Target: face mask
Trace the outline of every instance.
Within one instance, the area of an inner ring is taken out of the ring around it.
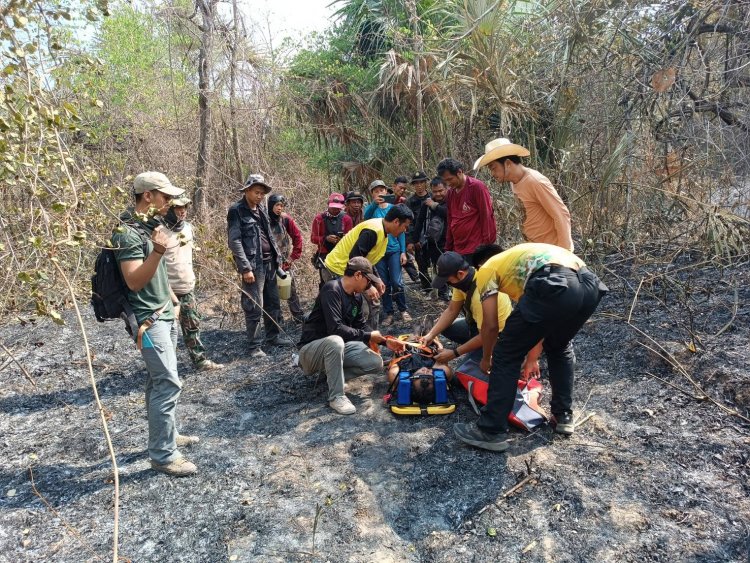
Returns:
[[[163,221],[166,227],[175,232],[180,232],[184,227],[184,220],[177,217],[174,208],[170,208],[167,213],[164,217]]]
[[[453,287],[465,293],[467,293],[474,279],[475,271],[474,267],[470,267],[467,272],[466,276],[462,280],[455,284],[448,284]]]

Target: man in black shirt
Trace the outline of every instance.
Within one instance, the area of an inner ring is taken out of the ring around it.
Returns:
[[[281,313],[276,274],[278,268],[281,264],[280,253],[274,241],[270,228],[270,221],[266,210],[262,203],[264,196],[272,190],[265,182],[263,175],[251,174],[241,190],[243,195],[241,200],[230,207],[227,215],[228,229],[228,245],[233,254],[234,260],[242,279],[241,305],[244,311],[250,354],[254,359],[266,356],[261,348],[262,338],[259,324],[262,316],[264,319],[266,344],[290,346],[294,343],[280,334],[279,324],[281,320]]]
[[[424,285],[424,279],[431,280],[429,270],[431,265],[436,268],[437,261],[444,252],[446,234],[447,206],[445,200],[446,189],[441,177],[435,177],[431,182],[432,195],[424,199],[421,203],[412,234],[411,242],[420,254],[422,262],[418,262]],[[447,287],[439,291],[440,298],[446,301],[450,299]]]
[[[373,272],[372,264],[362,256],[349,259],[342,277],[328,281],[321,287],[312,311],[304,322],[299,346],[299,364],[306,376],[321,371],[326,374],[329,391],[328,398],[330,407],[340,414],[353,414],[357,410],[344,393],[344,376],[354,376],[380,372],[383,367],[382,356],[371,349],[386,341],[379,331],[368,331],[363,313],[363,293],[373,284],[380,285],[381,281]]]
[[[429,276],[429,266],[430,264],[425,252],[418,243],[419,241],[414,241],[416,224],[413,221],[406,234],[407,252],[415,257],[417,266],[419,270],[419,275],[418,279],[423,291],[429,293],[431,290],[431,279]],[[423,171],[419,171],[414,174],[411,180],[411,184],[415,193],[406,200],[406,204],[410,208],[416,219],[419,215],[424,203],[430,196],[427,190],[429,179]],[[405,267],[414,281],[416,281],[407,267]]]

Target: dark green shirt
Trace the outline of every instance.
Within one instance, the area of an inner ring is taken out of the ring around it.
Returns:
[[[149,316],[166,304],[167,304],[159,320],[171,321],[175,319],[173,306],[171,297],[165,260],[161,259],[154,275],[140,291],[135,292],[128,290],[127,297],[139,324],[143,323]],[[132,227],[123,224],[124,232],[115,232],[112,237],[112,242],[118,264],[125,261],[142,259],[144,262],[153,250],[153,245],[150,239],[147,239],[145,256],[143,245],[144,238]],[[150,232],[145,224],[143,228],[145,232]]]

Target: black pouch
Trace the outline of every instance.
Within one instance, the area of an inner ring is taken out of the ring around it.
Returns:
[[[316,251],[312,256],[311,258],[311,262],[314,267],[319,270],[323,268],[324,266],[324,262],[320,255],[320,253]]]

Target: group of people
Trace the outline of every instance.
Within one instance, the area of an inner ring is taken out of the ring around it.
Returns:
[[[325,373],[330,407],[339,414],[352,415],[357,409],[344,392],[346,377],[380,372],[384,364],[378,346],[385,345],[397,353],[402,345],[379,332],[399,315],[404,322],[411,319],[406,305],[402,269],[426,292],[451,301],[421,342],[429,346],[441,335],[453,343],[440,346],[434,361],[445,364],[466,354],[474,354],[490,378],[488,402],[477,422],[455,424],[455,436],[466,444],[499,452],[507,449],[508,420],[519,375],[538,375],[541,351],[545,351],[552,390],[551,421],[556,433],[573,433],[573,337],[593,313],[607,288],[573,252],[570,212],[547,177],[523,165],[521,160],[530,151],[503,138],[489,142],[472,169],[487,167],[496,182],[509,182],[525,213],[522,229],[526,242],[504,250],[498,244],[492,196],[484,183],[468,174],[463,164],[452,158],[442,160],[432,181],[424,172],[397,178],[391,189],[379,179],[368,185],[369,205],[360,191],[330,194],[327,210],[315,217],[311,227],[311,241],[315,246],[314,262],[320,273],[320,287],[309,315],[303,313],[293,279],[289,307],[293,319],[302,323],[301,338],[297,344],[299,366],[305,374]],[[177,434],[174,412],[181,386],[176,367],[176,318],[180,319],[186,344],[197,369],[218,369],[222,366],[206,358],[200,338],[192,269],[192,227],[184,220],[189,199],[162,174],[147,171],[134,179],[135,208],[123,215],[124,228],[114,235],[112,242],[140,328],[136,340],[147,367],[146,401],[149,421],[149,454],[153,468],[171,475],[189,475],[198,469],[178,451],[197,442],[199,438]],[[228,244],[242,282],[241,297],[250,357],[264,357],[263,345],[294,346],[281,330],[281,313],[277,278],[292,274],[292,263],[303,255],[301,229],[284,210],[286,202],[259,174],[251,174],[240,190],[241,198],[227,211]],[[415,192],[407,198],[404,191],[409,183]]]

